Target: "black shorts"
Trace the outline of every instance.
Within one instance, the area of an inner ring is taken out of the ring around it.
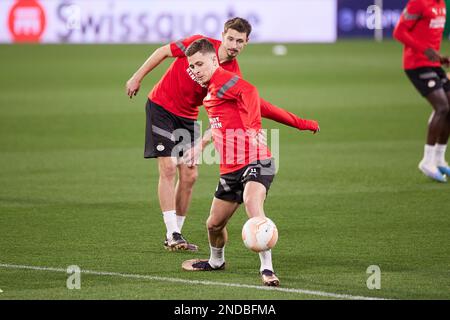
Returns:
[[[197,121],[191,119],[180,117],[166,110],[162,107],[148,99],[146,106],[146,124],[145,141],[144,158],[171,157],[183,157],[183,152],[192,146],[194,142],[200,138],[200,127]]]
[[[226,174],[220,176],[220,180],[215,193],[215,197],[222,200],[240,203],[243,203],[243,193],[246,183],[250,181],[255,181],[264,185],[266,189],[267,194],[275,176],[275,164],[274,159],[268,159],[266,160],[259,160],[244,167],[236,171]]]
[[[421,68],[406,70],[405,71],[408,77],[415,87],[420,93],[424,97],[428,96],[432,92],[442,88],[446,92],[450,91],[450,83],[446,73],[441,67],[421,67]]]

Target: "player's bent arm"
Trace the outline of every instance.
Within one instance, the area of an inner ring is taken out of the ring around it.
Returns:
[[[185,152],[184,156],[183,157],[183,162],[189,166],[190,167],[192,167],[198,164],[200,156],[205,147],[211,142],[212,134],[211,127],[209,126],[204,133],[202,138],[195,141],[194,146]]]
[[[130,98],[134,95],[136,95],[140,88],[140,84],[144,77],[168,57],[172,57],[173,56],[169,43],[155,50],[150,56],[142,65],[133,75],[127,82],[126,87],[127,94]]]
[[[139,69],[136,72],[133,76],[136,80],[140,81],[150,72],[161,63],[168,57],[172,57],[173,56],[170,48],[170,44],[167,44],[155,50]]]
[[[413,31],[414,27],[420,19],[421,19],[425,9],[424,4],[420,1],[411,1],[407,3],[407,4],[394,30],[393,35],[394,38],[406,46],[414,48],[415,50],[423,53],[428,48],[422,44],[414,38]]]
[[[317,121],[311,120],[303,119],[292,113],[276,106],[265,100],[260,97],[261,117],[267,118],[285,125],[296,128],[300,130],[308,130],[313,132],[317,132],[319,127]]]
[[[400,21],[394,30],[393,34],[394,38],[403,44],[407,46],[411,47],[420,52],[424,52],[428,48],[427,47],[418,42],[414,37],[408,27],[404,22]]]
[[[428,48],[427,46],[422,44],[415,40],[414,36],[409,29],[407,23],[400,21],[394,30],[393,36],[397,40],[406,46],[414,48],[416,51],[424,53],[430,61],[436,62],[440,62],[447,65],[447,60],[439,54],[440,53],[432,48]]]

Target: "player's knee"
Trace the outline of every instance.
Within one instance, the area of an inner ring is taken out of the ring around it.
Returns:
[[[213,233],[217,233],[222,231],[225,225],[216,221],[214,221],[210,219],[208,219],[206,224],[208,232]]]
[[[243,198],[243,202],[246,208],[247,207],[259,207],[261,202],[264,202],[265,196],[265,192],[261,191],[263,190],[257,190],[259,191],[251,192],[244,192]]]
[[[441,105],[436,106],[435,115],[433,116],[438,117],[447,117],[449,113],[449,109],[450,109],[448,104],[444,103],[440,104]]]
[[[176,166],[172,165],[165,164],[161,165],[160,166],[160,171],[159,169],[160,177],[163,179],[173,180],[176,176],[176,170],[177,172]]]
[[[188,185],[192,185],[197,181],[198,177],[198,172],[197,168],[193,168],[188,170],[181,175],[180,176],[180,181]]]

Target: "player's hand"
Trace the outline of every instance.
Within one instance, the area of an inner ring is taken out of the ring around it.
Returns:
[[[136,96],[140,88],[140,81],[133,77],[129,79],[126,84],[126,92],[130,99],[134,96]]]
[[[430,61],[435,62],[440,62],[442,58],[438,51],[437,51],[432,48],[427,48],[424,53]]]
[[[442,65],[443,65],[447,68],[449,68],[450,66],[450,57],[446,56],[441,56],[441,57],[440,61]]]
[[[199,164],[199,159],[202,151],[201,148],[201,144],[197,144],[191,148],[186,151],[183,155],[182,162],[188,166],[189,167],[194,167],[194,166]]]
[[[307,130],[311,131],[314,134],[318,133],[320,130],[320,128],[318,122],[314,120],[302,120],[302,123],[301,130]]]

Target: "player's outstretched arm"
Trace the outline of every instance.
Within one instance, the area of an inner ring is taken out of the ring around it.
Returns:
[[[140,88],[140,84],[144,77],[168,57],[173,56],[171,51],[170,44],[167,44],[155,50],[150,56],[143,64],[133,75],[126,83],[126,93],[131,99],[134,94],[135,97]]]
[[[273,105],[269,102],[261,98],[260,97],[261,115],[262,117],[281,123],[288,126],[296,128],[300,130],[308,130],[314,133],[318,132],[320,129],[317,121],[311,120],[303,119],[292,113],[283,109]]]

